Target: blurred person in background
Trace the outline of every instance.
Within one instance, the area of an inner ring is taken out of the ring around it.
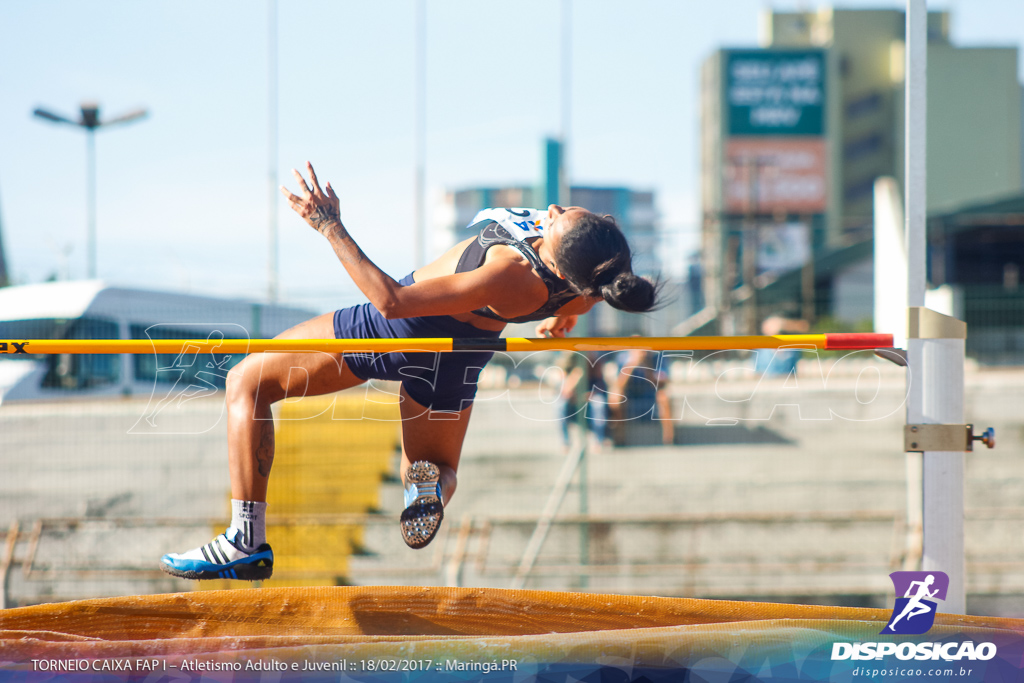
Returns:
[[[660,426],[662,445],[672,445],[674,441],[674,426],[671,419],[670,398],[667,390],[668,376],[660,367],[661,355],[657,352],[640,349],[632,349],[619,354],[619,369],[611,388],[609,405],[614,423],[613,429],[616,433],[615,445],[627,445],[628,431],[632,425],[646,419],[657,420]]]
[[[593,352],[583,353],[566,351],[562,353],[558,366],[563,370],[564,378],[558,404],[558,411],[564,447],[567,453],[571,443],[570,427],[573,423],[584,425],[581,438],[586,438],[588,432],[593,436],[596,451],[600,450],[607,438],[608,389],[603,374],[604,360]]]
[[[787,377],[796,372],[797,364],[801,357],[802,351],[798,349],[763,349],[756,351],[755,372],[759,375],[767,377]],[[810,324],[807,320],[786,318],[781,316],[773,315],[764,320],[761,327],[762,335],[771,336],[786,334],[805,334],[810,330]]]

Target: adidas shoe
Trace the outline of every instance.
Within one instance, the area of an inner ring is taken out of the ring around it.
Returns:
[[[172,553],[164,555],[161,559],[161,569],[172,576],[194,580],[231,579],[250,581],[264,580],[270,577],[273,571],[273,552],[269,544],[264,543],[251,553],[247,553],[235,544],[240,531],[230,528],[205,545],[182,554]]]
[[[441,494],[440,471],[436,464],[426,461],[417,461],[410,466],[406,473],[405,503],[407,508],[401,513],[400,524],[403,538],[407,545],[414,549],[419,549],[429,544],[436,534],[443,518],[443,507]]]

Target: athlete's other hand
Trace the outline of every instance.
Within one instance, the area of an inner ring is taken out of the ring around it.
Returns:
[[[563,338],[575,328],[578,318],[575,314],[566,316],[557,316],[548,318],[538,324],[536,328],[536,334],[540,337],[556,337]]]
[[[301,197],[295,195],[282,185],[280,189],[292,208],[312,227],[322,234],[326,234],[327,229],[335,224],[339,227],[343,227],[340,218],[340,201],[329,182],[326,185],[326,193],[320,187],[314,169],[308,160],[306,166],[311,181],[308,185],[302,174],[297,169],[292,171],[300,186]]]

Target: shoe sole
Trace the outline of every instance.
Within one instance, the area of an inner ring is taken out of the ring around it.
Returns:
[[[269,579],[272,575],[273,571],[272,567],[257,567],[249,565],[238,565],[213,572],[209,571],[179,570],[161,561],[160,567],[166,573],[174,577],[195,580],[230,579],[248,581],[257,581]]]
[[[405,474],[407,482],[416,486],[419,492],[416,498],[401,514],[400,525],[403,539],[408,546],[414,549],[420,549],[432,541],[440,527],[443,517],[443,504],[436,494],[440,473],[439,469],[435,464],[425,461],[419,461],[412,464]]]
[[[240,558],[224,565],[215,565],[210,562],[206,565],[214,568],[201,570],[177,568],[163,559],[160,563],[161,570],[172,576],[192,580],[203,580],[226,579],[249,581],[260,581],[270,578],[273,572],[274,561],[272,548],[268,544],[264,543],[246,558]],[[202,553],[207,554],[205,548]],[[222,547],[220,553],[224,552]]]

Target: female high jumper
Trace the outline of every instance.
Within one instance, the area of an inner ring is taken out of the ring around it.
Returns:
[[[490,209],[479,213],[472,226],[478,234],[457,244],[436,260],[396,282],[366,257],[340,219],[340,202],[329,182],[322,191],[311,164],[306,163],[310,182],[294,170],[301,196],[280,188],[294,210],[328,240],[344,268],[370,302],[315,317],[278,335],[283,339],[374,338],[497,338],[507,323],[538,321],[537,335],[563,337],[576,325],[577,318],[602,300],[623,311],[644,312],[656,306],[657,286],[631,272],[631,252],[624,236],[610,217],[600,217],[582,208],[551,205],[546,212],[522,209]],[[401,381],[402,452],[401,470],[406,506],[400,521],[402,537],[411,548],[422,548],[434,538],[457,484],[456,473],[481,369],[494,353],[483,352],[417,353],[332,354],[253,353],[231,370],[227,382],[228,446],[233,515],[228,529],[203,547],[162,556],[161,569],[174,576],[192,579],[228,578],[253,581],[271,577],[274,555],[266,539],[266,497],[274,450],[272,404],[292,394],[322,395],[353,387],[372,378]],[[443,411],[445,419],[431,419],[431,411]],[[304,369],[306,374],[289,372],[292,367]]]

